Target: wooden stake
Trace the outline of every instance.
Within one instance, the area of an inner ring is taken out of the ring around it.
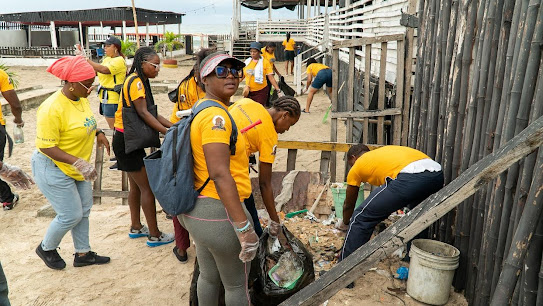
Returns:
[[[137,15],[136,11],[135,2],[136,1],[132,0],[132,7],[134,23],[135,24],[136,40],[137,47],[139,50],[140,46],[140,42],[138,28]]]

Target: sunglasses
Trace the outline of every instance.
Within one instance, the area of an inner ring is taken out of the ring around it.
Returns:
[[[242,78],[243,76],[243,70],[238,68],[230,68],[222,66],[216,66],[214,71],[215,71],[217,78],[227,78],[228,74],[231,73],[234,77],[235,78]]]
[[[160,69],[160,64],[155,64],[151,62],[147,61],[143,61],[145,62],[153,66],[154,66],[155,69]]]

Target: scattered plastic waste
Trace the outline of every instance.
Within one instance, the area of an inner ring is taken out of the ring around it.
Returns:
[[[400,258],[404,258],[403,253],[405,249],[404,245],[403,247],[402,245],[401,247],[397,249],[397,250],[393,252],[392,256]]]
[[[278,286],[284,288],[294,287],[294,286],[303,273],[303,265],[296,255],[289,251],[284,253],[280,258],[277,264],[270,270],[269,274],[273,282]]]
[[[268,243],[269,250],[268,251],[269,254],[273,254],[280,251],[281,247],[281,245],[279,239],[276,237],[269,236],[268,239],[269,240]]]
[[[405,267],[401,266],[403,267],[399,267],[396,272],[397,275],[395,275],[396,278],[402,280],[406,280],[408,278],[409,268]]]
[[[286,214],[286,218],[291,218],[297,215],[302,214],[308,211],[307,209],[302,209],[304,210],[294,211],[296,212],[291,212]]]

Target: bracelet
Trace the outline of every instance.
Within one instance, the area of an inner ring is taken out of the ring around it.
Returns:
[[[238,229],[237,227],[236,230],[237,231],[241,233],[245,232],[249,227],[250,223],[248,219],[247,222],[247,224],[243,227]]]
[[[99,129],[96,131],[96,136],[98,136],[100,134],[104,134],[105,136],[105,132],[103,130]]]

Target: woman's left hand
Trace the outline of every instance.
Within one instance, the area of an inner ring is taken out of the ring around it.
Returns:
[[[99,133],[97,136],[97,142],[99,146],[100,147],[105,146],[106,150],[107,150],[107,154],[110,155],[110,145],[108,140],[104,133]]]

